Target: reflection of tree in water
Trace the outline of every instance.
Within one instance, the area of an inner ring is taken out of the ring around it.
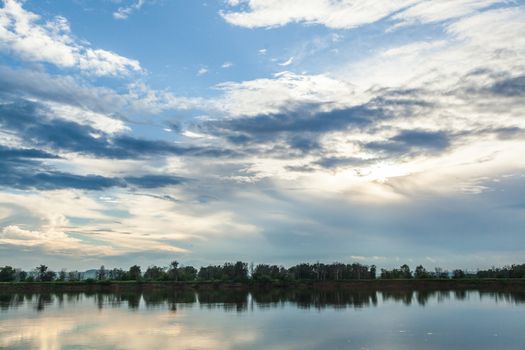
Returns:
[[[254,305],[260,308],[270,308],[281,307],[287,303],[302,308],[314,308],[318,309],[329,308],[341,309],[346,308],[360,308],[378,305],[378,295],[381,295],[383,302],[392,301],[410,305],[415,302],[424,307],[429,301],[440,303],[450,299],[461,301],[474,296],[482,299],[486,298],[496,302],[521,304],[525,302],[525,292],[503,292],[468,290],[417,290],[384,290],[380,291],[370,290],[353,290],[345,289],[325,290],[274,288],[275,289],[257,289],[250,292],[246,290],[227,290],[219,289],[192,291],[194,290],[150,290],[142,292],[131,291],[115,293],[103,292],[77,293],[73,292],[63,293],[0,293],[0,310],[6,310],[32,304],[35,310],[41,312],[51,305],[61,306],[79,303],[89,300],[94,303],[100,309],[109,307],[118,308],[124,305],[133,310],[139,309],[141,299],[145,308],[166,308],[172,311],[182,308],[191,307],[197,303],[202,308],[241,312],[253,309]]]
[[[126,293],[120,294],[118,295],[122,303],[123,302],[127,302],[128,308],[134,310],[138,309],[138,308],[140,304],[141,297],[141,293],[131,292],[130,293]]]
[[[65,293],[64,293],[68,304],[75,304],[79,303],[82,299],[84,295],[83,293],[73,292],[67,292]]]
[[[36,310],[39,311],[43,311],[47,305],[48,305],[52,304],[54,299],[54,295],[50,294],[39,294],[37,297],[37,302],[35,306]]]
[[[8,294],[0,293],[0,310],[6,310],[10,308],[15,308],[23,305],[25,300],[25,296],[21,294]]]
[[[438,291],[437,294],[437,299],[438,303],[442,303],[447,300],[449,300],[451,295],[450,291]]]
[[[412,302],[414,297],[414,291],[410,290],[383,290],[381,292],[383,300],[392,300],[397,302],[401,302],[406,305],[411,305]],[[424,296],[422,296],[423,306],[425,302],[426,304],[426,300]]]
[[[426,305],[429,299],[435,295],[435,291],[419,290],[416,295],[416,299],[419,305],[424,306]]]
[[[458,290],[454,291],[455,300],[459,300],[462,301],[467,299],[467,291],[463,290]]]
[[[205,307],[209,309],[217,308],[221,308],[227,311],[235,311],[239,312],[246,311],[248,306],[248,298],[249,292],[242,290],[223,290],[216,289],[212,290],[198,291],[198,299],[201,307]]]
[[[427,304],[430,299],[436,300],[439,304],[446,300],[450,299],[452,291],[444,290],[427,290],[423,289],[415,291],[411,290],[385,290],[381,292],[383,300],[392,300],[396,302],[401,302],[407,306],[411,305],[415,298],[415,300],[419,305],[424,306]],[[457,300],[465,300],[467,291],[463,290],[461,291],[455,291],[454,296]]]
[[[495,301],[496,303],[500,302],[505,303],[513,303],[518,304],[525,303],[525,292],[520,292],[508,293],[504,292],[484,291],[480,291],[479,295],[480,299],[487,298]]]
[[[312,308],[322,309],[327,307],[338,308],[348,308],[346,307],[360,308],[373,305],[377,305],[377,295],[376,291],[368,290],[361,291],[349,290],[322,290],[314,291],[305,289],[303,290],[283,290],[278,300],[276,294],[270,294],[270,300],[267,294],[263,293],[254,292],[253,296],[259,307],[263,307],[274,304],[288,302],[295,304],[301,308]]]
[[[146,308],[152,308],[161,306],[167,303],[169,305],[176,308],[175,304],[179,303],[186,304],[192,304],[196,302],[196,293],[192,290],[172,290],[164,289],[166,290],[154,291],[144,291],[143,296]]]
[[[56,300],[59,306],[63,306],[64,302],[64,293],[58,293],[54,295],[56,296]]]
[[[95,293],[84,293],[84,296],[89,299],[93,298],[99,309],[107,307],[117,308],[122,306],[123,304],[127,304],[130,309],[136,309],[139,307],[141,298],[141,293],[133,292],[120,293],[100,292]]]

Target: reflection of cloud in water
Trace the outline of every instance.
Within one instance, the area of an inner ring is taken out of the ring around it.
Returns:
[[[238,335],[227,335],[221,332],[207,332],[204,325],[192,325],[195,320],[183,320],[184,324],[179,319],[183,319],[187,316],[172,313],[168,314],[161,310],[157,312],[130,312],[126,309],[118,309],[112,308],[101,311],[93,307],[80,310],[73,308],[58,309],[49,310],[44,316],[32,317],[36,314],[30,314],[28,318],[24,318],[8,321],[0,321],[0,347],[9,348],[22,345],[28,348],[45,349],[57,349],[74,347],[100,348],[151,349],[166,349],[175,347],[179,349],[230,349],[242,344],[254,341],[256,337],[256,333],[246,333]],[[65,312],[70,315],[64,317],[58,315]]]
[[[189,291],[170,291],[112,294],[85,294],[69,293],[47,294],[0,294],[0,348],[58,349],[67,348],[142,349],[212,349],[217,350],[254,349],[304,350],[341,348],[416,349],[425,348],[430,338],[436,348],[462,349],[458,347],[450,347],[450,337],[457,333],[457,343],[466,342],[481,350],[498,348],[493,336],[489,339],[475,336],[479,334],[498,334],[500,338],[511,342],[520,341],[518,328],[525,327],[524,320],[509,311],[522,306],[525,300],[523,293],[509,293],[466,291],[353,291],[347,290],[315,291],[287,289],[249,292],[216,290],[195,292]],[[490,333],[481,331],[490,326]]]

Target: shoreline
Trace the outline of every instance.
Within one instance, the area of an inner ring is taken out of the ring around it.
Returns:
[[[321,291],[326,290],[357,290],[375,290],[379,291],[386,290],[470,290],[493,291],[525,292],[525,279],[490,279],[422,280],[385,280],[378,279],[374,280],[315,281],[298,281],[284,282],[280,281],[270,282],[257,282],[191,281],[187,282],[165,281],[94,281],[62,282],[58,281],[48,282],[0,282],[0,293],[7,292],[115,292],[171,290],[240,290],[244,291],[282,289],[312,289]]]

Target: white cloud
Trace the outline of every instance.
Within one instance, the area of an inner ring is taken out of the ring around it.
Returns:
[[[220,13],[226,21],[234,25],[252,28],[259,27],[269,27],[282,26],[292,22],[299,22],[321,24],[331,28],[351,28],[376,21],[419,1],[417,0],[376,0],[364,2],[357,0],[342,0],[337,1],[325,0],[311,0],[307,1],[297,0],[248,0],[243,2],[249,9],[245,11],[239,10],[225,11]],[[230,3],[230,6],[239,6],[239,1]]]
[[[197,72],[197,76],[201,76],[206,74],[210,71],[205,67],[200,68]]]
[[[185,130],[182,134],[183,136],[194,139],[211,138],[210,136],[205,134],[193,132],[188,130]]]
[[[336,171],[310,167],[308,172],[292,172],[286,168],[290,165],[300,166],[316,160],[302,154],[296,159],[290,153],[285,161],[267,156],[250,159],[251,165],[246,168],[255,180],[265,177],[283,180],[293,179],[294,185],[314,191],[330,191],[334,193],[347,193],[355,201],[373,201],[384,202],[409,198],[415,192],[431,188],[436,192],[461,193],[474,188],[470,185],[472,177],[493,177],[504,172],[512,172],[525,166],[520,156],[525,147],[522,141],[515,139],[500,139],[496,136],[479,133],[483,129],[525,128],[522,116],[525,111],[522,96],[499,96],[487,91],[500,79],[523,76],[525,69],[522,58],[525,54],[525,10],[522,6],[475,11],[472,2],[468,10],[450,9],[450,21],[443,23],[445,36],[431,41],[421,41],[384,48],[358,62],[351,62],[326,74],[311,75],[283,72],[271,78],[219,84],[218,88],[224,91],[223,97],[216,101],[217,108],[224,111],[231,117],[286,113],[307,105],[310,111],[322,106],[326,111],[353,106],[383,98],[392,91],[391,101],[382,107],[392,113],[395,118],[382,118],[374,122],[372,127],[361,132],[344,130],[325,133],[319,139],[324,156],[337,158],[354,157],[372,159],[381,155],[362,146],[369,142],[385,142],[403,130],[421,130],[442,131],[451,137],[451,146],[442,152],[414,157],[391,155],[388,159],[361,166],[349,165]],[[263,153],[273,149],[281,149],[287,146],[277,137],[259,146]],[[487,190],[487,185],[482,184],[474,190]],[[409,118],[403,109],[410,109]]]
[[[267,53],[267,49],[260,49],[259,51],[258,49],[258,53],[261,55],[266,55]]]
[[[278,66],[288,66],[292,64],[294,60],[294,57],[290,57],[288,60],[278,64],[280,65]]]
[[[114,18],[117,19],[121,20],[126,19],[128,18],[130,14],[141,9],[145,2],[145,0],[135,0],[137,1],[132,4],[125,6],[119,7],[117,11],[113,13]]]
[[[140,72],[142,69],[138,61],[124,57],[112,52],[100,49],[94,49],[89,46],[76,40],[72,34],[67,19],[59,16],[44,23],[39,16],[22,8],[21,3],[15,0],[4,0],[4,7],[0,8],[0,50],[12,52],[24,60],[38,62],[47,62],[62,68],[75,68],[87,73],[98,75],[124,75],[133,72]]]
[[[230,68],[234,65],[233,64],[232,62],[226,62],[222,64],[221,68],[225,69]]]
[[[121,120],[105,114],[93,112],[82,108],[56,103],[47,103],[46,106],[50,109],[52,116],[57,116],[63,119],[70,120],[84,125],[88,125],[95,129],[96,129],[108,134],[121,133],[121,132],[130,131],[130,128]]]
[[[393,19],[401,21],[397,26],[418,23],[430,23],[448,20],[471,14],[478,10],[483,9],[495,4],[505,2],[502,0],[439,0],[437,1],[423,1],[393,16]]]
[[[114,119],[113,115],[125,115],[129,117],[136,114],[147,115],[157,114],[167,110],[186,109],[209,105],[203,98],[182,97],[177,96],[167,90],[154,90],[144,83],[139,81],[129,84],[121,94],[109,88],[90,86],[81,83],[71,76],[53,76],[43,72],[8,68],[0,65],[0,91],[15,93],[20,97],[35,99],[41,102],[67,106],[76,110],[90,111]],[[119,125],[122,121],[113,121]],[[36,80],[40,84],[34,84]]]
[[[41,249],[45,253],[81,256],[115,256],[138,252],[151,251],[173,253],[188,253],[189,251],[178,246],[185,241],[201,241],[215,237],[252,235],[257,233],[256,227],[238,221],[234,214],[219,207],[209,207],[193,202],[182,193],[173,193],[181,202],[176,202],[165,199],[166,193],[160,195],[119,192],[111,193],[112,201],[100,200],[80,191],[62,190],[21,194],[0,193],[0,203],[4,206],[15,206],[26,213],[21,224],[19,216],[3,218],[10,224],[0,228],[0,245],[23,248]],[[126,214],[117,220],[108,213],[116,208]],[[75,224],[71,218],[84,220],[83,224]]]
[[[332,73],[343,79],[348,79],[364,90],[374,87],[417,87],[445,89],[451,87],[458,83],[459,78],[477,69],[488,69],[515,75],[524,70],[521,58],[525,53],[525,25],[523,21],[525,9],[521,7],[488,10],[458,19],[445,25],[444,30],[449,35],[438,40],[414,42],[390,48],[368,57],[359,62],[353,62],[339,68]]]
[[[256,115],[270,113],[277,113],[285,109],[289,109],[306,104],[321,104],[328,109],[359,102],[353,99],[353,87],[349,84],[336,80],[325,75],[305,75],[288,72],[282,72],[275,75],[274,78],[262,79],[240,82],[228,82],[220,84],[216,87],[223,91],[224,95],[214,102],[214,107],[227,113],[231,116],[250,115]]]
[[[210,104],[204,98],[198,97],[184,97],[175,95],[168,90],[155,90],[141,82],[135,82],[128,85],[128,92],[122,95],[121,96],[127,101],[129,110],[130,112],[135,113],[157,114],[167,110],[174,110],[179,109],[183,110],[200,107],[205,108]]]
[[[312,24],[321,24],[331,28],[348,29],[375,22],[394,14],[393,19],[400,21],[399,25],[403,25],[417,23],[430,23],[464,16],[497,3],[504,3],[506,0],[429,0],[425,1],[415,0],[374,0],[365,2],[357,0],[311,0],[307,1],[295,0],[247,0],[243,1],[229,1],[229,6],[234,8],[242,4],[242,9],[234,9],[230,11],[222,11],[221,14],[226,21],[234,25],[251,28],[260,27],[272,27],[281,26],[294,22]]]

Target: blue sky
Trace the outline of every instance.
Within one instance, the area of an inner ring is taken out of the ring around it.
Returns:
[[[236,259],[289,265],[301,261],[354,261],[388,267],[405,263],[468,269],[521,262],[524,252],[525,121],[525,4],[521,1],[476,0],[374,0],[365,3],[351,0],[236,0],[218,1],[114,0],[35,1],[2,0],[0,8],[0,263],[30,268],[44,262],[54,268],[166,264],[173,259],[196,266]]]

